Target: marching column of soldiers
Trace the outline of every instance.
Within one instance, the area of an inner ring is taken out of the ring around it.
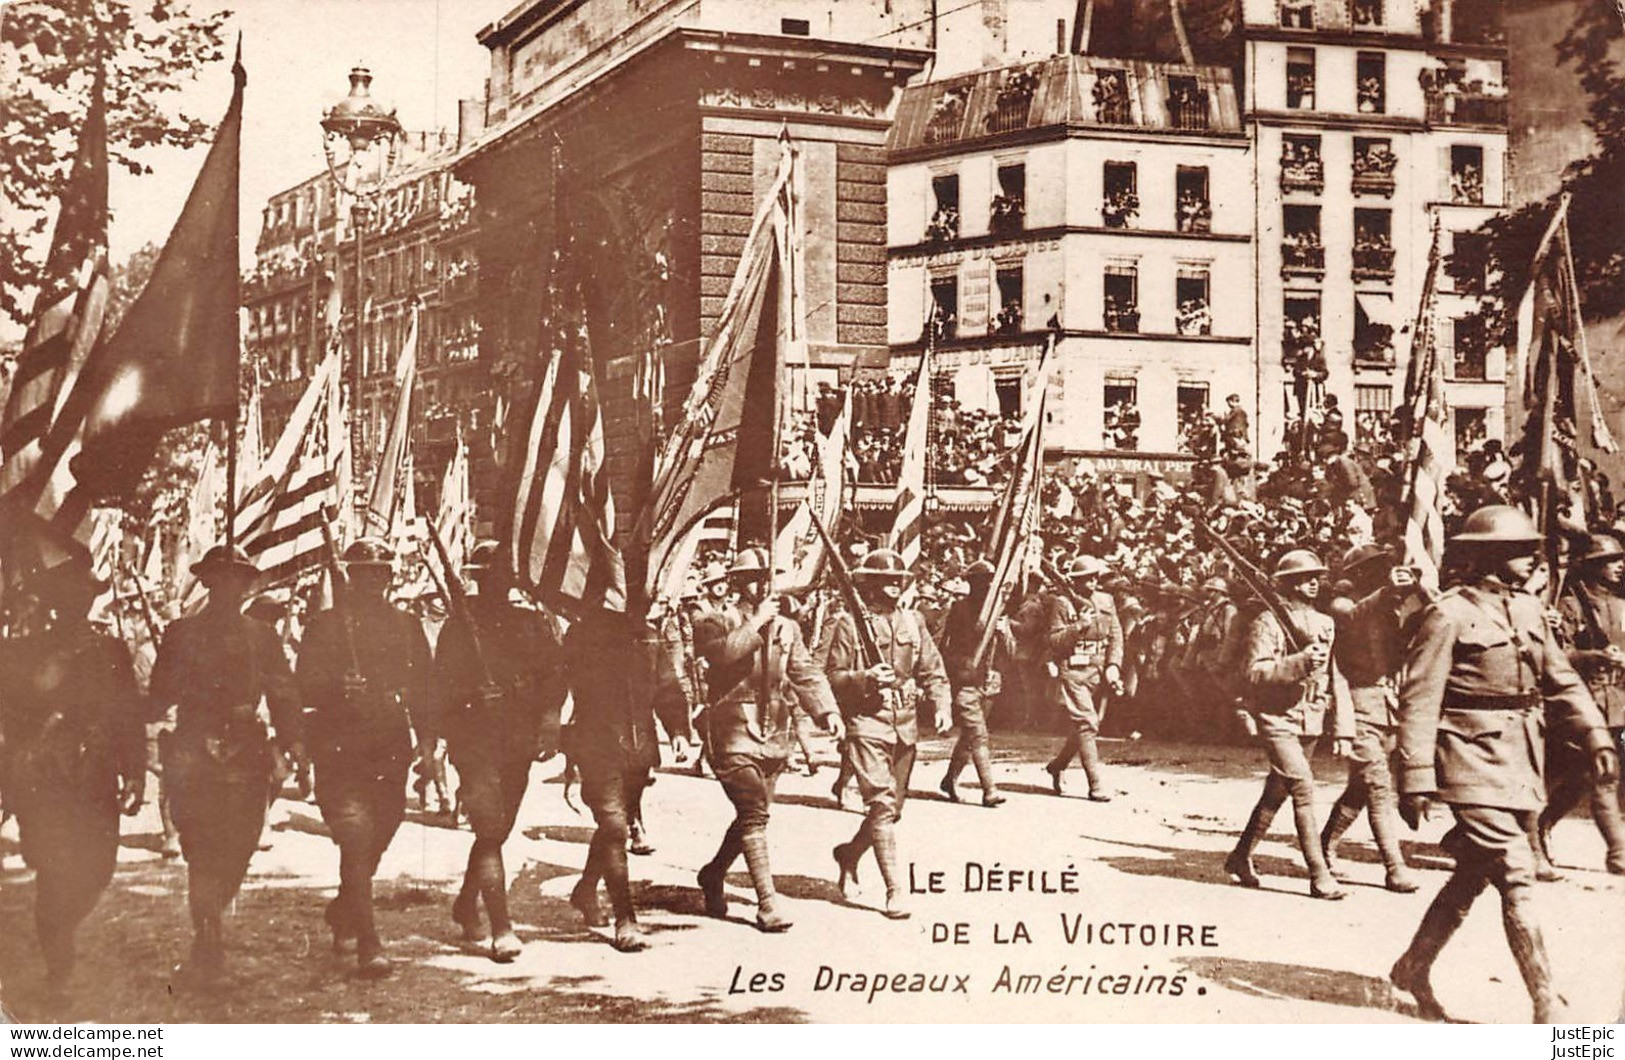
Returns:
[[[36,877],[36,932],[52,997],[67,996],[76,931],[114,875],[120,817],[142,805],[147,767],[142,726],[176,712],[161,745],[162,781],[186,864],[193,940],[181,981],[217,990],[226,969],[225,914],[260,843],[272,776],[308,777],[338,854],[338,893],[325,910],[336,953],[355,953],[357,976],[381,979],[393,970],[374,920],[372,878],[403,817],[409,766],[438,779],[447,751],[459,777],[458,803],[475,836],[450,918],[466,943],[504,964],[519,956],[501,848],[517,822],[535,761],[561,750],[597,825],[570,903],[626,953],[649,945],[637,919],[627,854],[651,851],[640,808],[666,733],[681,763],[711,770],[734,813],[696,884],[707,914],[728,915],[728,871],[742,856],[755,894],[755,927],[771,934],[792,928],[770,867],[770,820],[777,781],[805,746],[803,715],[834,737],[865,806],[856,834],[834,848],[832,874],[845,899],[872,851],[888,918],[908,917],[899,867],[900,824],[921,737],[951,723],[958,730],[939,790],[955,803],[963,768],[973,765],[988,809],[1007,803],[994,777],[987,718],[995,697],[1045,705],[1066,735],[1047,767],[1056,797],[1075,758],[1094,802],[1112,798],[1098,733],[1111,700],[1133,694],[1124,633],[1136,618],[1102,587],[1109,565],[1088,554],[1027,577],[994,630],[980,627],[994,571],[984,558],[965,566],[943,611],[914,607],[909,566],[892,550],[870,549],[837,587],[796,602],[775,592],[769,552],[753,546],[696,570],[681,601],[657,601],[645,614],[585,613],[568,622],[519,599],[496,541],[476,545],[467,568],[478,593],[447,585],[448,620],[433,646],[419,621],[389,601],[389,550],[365,538],[334,563],[334,605],[312,619],[290,660],[275,629],[243,612],[258,573],[242,552],[219,546],[194,565],[208,602],[164,631],[144,698],[124,646],[86,618],[105,583],[58,567],[25,585],[36,604],[30,629],[0,643],[0,791]],[[1530,892],[1555,874],[1548,857],[1552,825],[1583,801],[1607,843],[1606,870],[1625,875],[1618,755],[1625,716],[1625,546],[1609,535],[1594,536],[1556,571],[1541,562],[1542,536],[1522,510],[1497,504],[1470,514],[1448,546],[1446,589],[1430,591],[1384,547],[1359,545],[1340,558],[1336,594],[1322,591],[1330,569],[1311,549],[1287,547],[1266,580],[1252,570],[1206,580],[1186,657],[1214,678],[1192,711],[1236,718],[1266,754],[1265,785],[1223,869],[1241,886],[1261,886],[1252,853],[1288,800],[1313,898],[1341,899],[1339,843],[1364,815],[1394,893],[1419,889],[1400,844],[1400,822],[1415,831],[1436,803],[1455,818],[1441,845],[1456,864],[1390,975],[1426,1018],[1446,1018],[1430,982],[1433,962],[1485,888],[1498,892],[1507,941],[1541,1022],[1554,1018],[1560,1004]],[[1346,784],[1323,820],[1316,806],[1312,754],[1324,739],[1348,764]],[[1535,594],[1560,584],[1554,607]]]

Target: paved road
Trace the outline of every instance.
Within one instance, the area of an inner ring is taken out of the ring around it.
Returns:
[[[1108,806],[1049,794],[1044,739],[1000,737],[997,771],[1013,798],[999,810],[947,803],[935,791],[948,745],[940,739],[925,744],[900,832],[901,855],[919,887],[910,921],[884,920],[872,861],[863,866],[868,890],[848,906],[834,892],[830,848],[855,830],[859,817],[833,809],[827,788],[833,772],[784,778],[771,831],[776,874],[796,928],[782,936],[759,935],[743,863],[729,879],[730,920],[704,918],[693,879],[729,820],[729,806],[714,781],[663,772],[645,809],[657,853],[631,860],[638,899],[656,945],[640,956],[613,952],[606,932],[586,929],[565,900],[584,859],[592,822],[565,805],[555,763],[541,764],[507,853],[515,918],[528,949],[517,963],[501,967],[458,946],[447,912],[471,836],[412,814],[381,866],[380,925],[402,967],[385,983],[356,982],[329,952],[321,909],[336,883],[336,854],[312,805],[279,802],[273,848],[259,856],[226,931],[233,950],[231,980],[213,997],[171,990],[172,969],[185,953],[184,867],[160,862],[151,809],[129,824],[118,877],[81,936],[85,958],[68,1018],[176,1021],[749,1020],[871,1021],[1404,1021],[1414,1017],[1387,989],[1384,976],[1444,878],[1439,819],[1406,845],[1425,882],[1420,895],[1390,895],[1363,823],[1351,831],[1352,894],[1340,904],[1310,900],[1285,811],[1259,854],[1265,889],[1250,892],[1229,884],[1220,865],[1262,781],[1262,761],[1246,750],[1107,740],[1111,784],[1122,794]],[[1625,881],[1586,867],[1537,892],[1558,979],[1574,1020],[1616,1020],[1625,988]],[[1530,1006],[1503,939],[1494,896],[1486,896],[1438,965],[1438,994],[1455,1015],[1473,1021],[1524,1021]],[[39,960],[29,928],[32,883],[10,843],[0,881],[0,988],[13,1014],[40,1017]],[[1571,818],[1557,830],[1559,863],[1600,867],[1603,847],[1589,821]],[[1322,765],[1322,806],[1335,796],[1336,764]]]

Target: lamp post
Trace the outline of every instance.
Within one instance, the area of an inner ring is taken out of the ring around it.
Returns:
[[[324,150],[329,176],[338,191],[351,196],[351,223],[355,247],[355,289],[353,311],[353,343],[346,371],[350,441],[357,506],[365,505],[363,474],[366,449],[360,404],[363,381],[363,318],[366,304],[365,285],[365,233],[377,195],[395,165],[404,131],[393,109],[386,110],[370,94],[372,75],[368,68],[359,64],[349,73],[350,93],[326,112],[321,122]]]

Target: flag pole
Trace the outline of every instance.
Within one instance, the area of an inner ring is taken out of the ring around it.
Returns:
[[[242,334],[241,310],[239,310],[238,325],[234,332],[233,342],[235,347],[232,374],[232,401],[227,430],[226,511],[225,539],[228,550],[236,549],[237,484],[239,453],[239,429],[241,421],[241,380]],[[233,70],[240,91],[246,80],[242,60],[242,35],[240,31],[237,39]],[[233,287],[240,286],[240,278],[233,262]],[[233,169],[240,169],[240,141],[237,158],[233,159]],[[232,243],[235,250],[238,237],[234,218]],[[240,291],[235,304],[241,305]],[[232,188],[237,186],[235,173]]]

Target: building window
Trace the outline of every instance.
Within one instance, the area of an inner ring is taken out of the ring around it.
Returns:
[[[1016,418],[1022,414],[1023,382],[1022,373],[1018,371],[996,371],[994,378],[994,393],[1001,417]]]
[[[1379,27],[1383,24],[1383,5],[1382,0],[1352,0],[1351,7],[1351,22],[1357,28]]]
[[[1354,137],[1352,189],[1355,194],[1375,194],[1391,196],[1395,190],[1394,174],[1397,158],[1392,149],[1391,140],[1384,138]]]
[[[995,284],[999,302],[999,307],[991,322],[990,332],[997,334],[1019,334],[1023,326],[1024,267],[1020,263],[996,267]]]
[[[1465,454],[1478,448],[1487,439],[1487,410],[1483,408],[1457,408],[1452,411],[1454,423],[1455,446],[1457,454]]]
[[[1314,0],[1279,0],[1280,23],[1283,28],[1314,29]]]
[[[1206,265],[1180,265],[1176,280],[1176,329],[1180,335],[1209,335],[1212,330],[1212,321],[1210,291],[1210,271]]]
[[[993,109],[987,116],[986,121],[988,132],[996,134],[1016,131],[1027,127],[1032,102],[1039,80],[1038,68],[1011,71],[997,91]]]
[[[936,99],[931,117],[928,122],[925,134],[925,143],[930,144],[947,142],[958,139],[966,107],[971,85],[961,84],[946,87],[941,96]]]
[[[957,333],[958,311],[958,276],[932,277],[930,284],[932,302],[927,327],[928,336],[938,341],[954,338]]]
[[[1096,77],[1092,92],[1097,122],[1102,124],[1125,125],[1132,124],[1131,106],[1126,70],[1114,68],[1096,69]]]
[[[1177,449],[1180,453],[1195,454],[1202,450],[1211,455],[1213,447],[1211,422],[1209,415],[1209,386],[1205,383],[1180,383],[1176,389]]]
[[[810,23],[808,19],[781,18],[781,33],[786,35],[805,36],[810,36]]]
[[[1187,76],[1168,76],[1168,109],[1173,128],[1185,130],[1204,130],[1209,128],[1209,95],[1196,78]]]
[[[1131,379],[1108,379],[1103,387],[1103,439],[1105,448],[1131,451],[1139,449],[1138,432],[1141,420],[1137,405],[1137,383]]]
[[[1391,451],[1392,442],[1392,409],[1393,391],[1390,384],[1376,385],[1356,385],[1355,434],[1356,445],[1369,451],[1379,453]]]
[[[1207,167],[1179,166],[1176,171],[1176,223],[1178,231],[1185,233],[1206,233],[1211,231],[1211,208],[1209,192],[1209,176]]]
[[[1298,275],[1319,276],[1324,275],[1324,250],[1320,234],[1320,206],[1290,204],[1283,207],[1282,272],[1284,276]]]
[[[1391,238],[1391,211],[1384,209],[1355,209],[1354,215],[1353,278],[1357,280],[1378,280],[1391,281],[1394,276],[1394,250]]]
[[[1112,332],[1138,332],[1140,328],[1137,293],[1137,265],[1108,265],[1105,270],[1104,279],[1103,317],[1105,330]]]
[[[1488,236],[1480,232],[1456,232],[1451,235],[1451,249],[1447,271],[1453,281],[1454,291],[1467,294],[1483,294],[1487,281],[1489,247]]]
[[[1358,112],[1365,114],[1380,114],[1385,112],[1385,54],[1378,52],[1362,52],[1357,55],[1356,83]]]
[[[1282,191],[1305,191],[1318,194],[1323,190],[1323,167],[1321,157],[1321,138],[1317,135],[1287,135],[1282,138],[1281,183]]]
[[[1454,204],[1482,204],[1484,200],[1484,148],[1478,145],[1452,145],[1450,149],[1450,197]]]
[[[1487,377],[1487,353],[1482,320],[1474,315],[1457,319],[1452,322],[1454,357],[1453,377],[1458,380],[1473,381],[1485,381]]]
[[[1320,297],[1318,293],[1289,293],[1284,300],[1283,311],[1282,359],[1283,367],[1294,377],[1302,376],[1311,379],[1325,379],[1327,372],[1321,329]]]
[[[1137,194],[1137,164],[1132,162],[1105,162],[1103,173],[1103,191],[1102,216],[1104,225],[1109,228],[1127,228],[1138,213],[1140,204]]]
[[[1353,345],[1356,365],[1391,368],[1395,362],[1393,341],[1395,310],[1393,295],[1389,294],[1360,292],[1356,294]]]
[[[945,174],[932,177],[933,210],[925,232],[927,242],[946,242],[957,238],[960,230],[959,189],[959,178],[957,174]]]
[[[1025,165],[1020,163],[999,165],[997,172],[998,192],[993,198],[990,208],[990,229],[995,235],[1019,232],[1024,228],[1025,194]]]
[[[1289,48],[1286,71],[1286,92],[1288,109],[1315,110],[1316,65],[1314,48]]]

